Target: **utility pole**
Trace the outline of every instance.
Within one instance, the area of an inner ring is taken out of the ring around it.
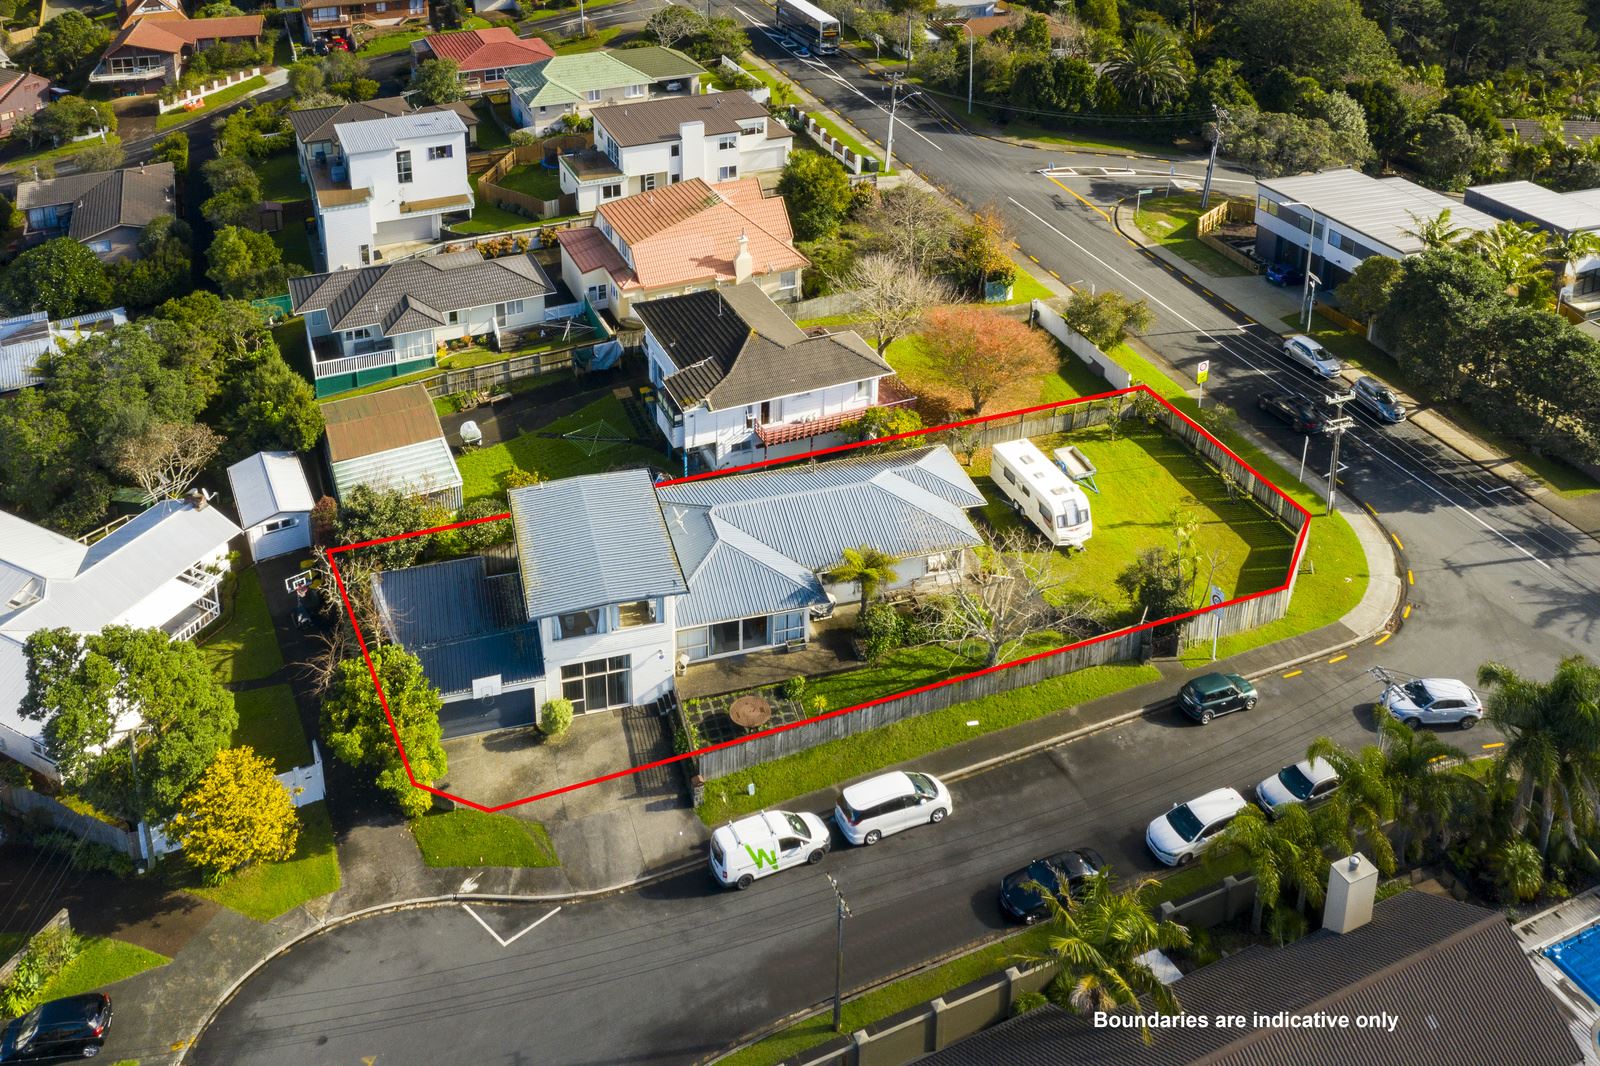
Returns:
[[[579,37],[587,36],[586,15],[585,13],[584,0],[579,0],[580,33]]]
[[[837,925],[836,952],[836,984],[833,1009],[832,1024],[833,1031],[840,1032],[842,1023],[842,992],[844,957],[844,921],[853,915],[835,879],[830,873],[826,875],[837,901],[836,919]]]
[[[914,9],[907,10],[907,28],[906,57],[908,70],[913,59],[912,35],[913,31]]]
[[[891,105],[889,116],[889,128],[886,143],[886,157],[884,167],[885,173],[893,170],[893,148],[895,117],[903,75],[896,71],[891,77],[890,85]],[[907,94],[906,100],[919,94],[920,89]]]
[[[968,92],[967,111],[970,117],[973,110],[974,45],[976,35],[964,22],[963,27],[967,34],[969,47],[968,64]]]
[[[1203,214],[1207,209],[1212,186],[1215,167],[1220,141],[1222,137],[1222,123],[1226,117],[1226,112],[1216,105],[1213,105],[1214,117],[1214,134],[1211,145],[1210,153],[1199,211]]]
[[[1355,419],[1341,414],[1343,405],[1355,399],[1354,393],[1347,389],[1338,393],[1324,396],[1324,402],[1333,405],[1336,415],[1328,424],[1327,430],[1332,436],[1332,440],[1329,475],[1327,514],[1332,515],[1336,509],[1336,494],[1340,447],[1343,433],[1355,425]]]

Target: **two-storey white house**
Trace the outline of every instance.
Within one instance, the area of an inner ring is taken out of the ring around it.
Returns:
[[[885,383],[895,371],[853,331],[812,336],[797,326],[757,285],[746,283],[636,304],[633,311],[645,325],[644,347],[658,402],[654,403],[657,425],[685,465],[716,469],[842,444],[841,424],[878,405],[910,401]]]
[[[329,140],[299,140],[300,163],[311,190],[323,260],[328,270],[353,269],[382,261],[386,252],[439,240],[442,217],[471,211],[475,202],[467,171],[468,127],[453,109],[441,109],[353,121],[333,121]],[[302,124],[328,126],[314,116]]]
[[[438,350],[448,341],[472,336],[500,348],[515,333],[544,320],[545,297],[554,290],[539,264],[527,254],[485,260],[475,248],[380,265],[291,278],[288,286],[292,312],[303,317],[310,345],[314,387],[320,397],[435,366]]]
[[[593,109],[595,149],[562,157],[560,164],[561,192],[576,195],[578,212],[591,212],[601,203],[697,177],[714,184],[783,169],[794,139],[791,130],[770,117],[766,108],[741,90],[686,98],[667,98]]]

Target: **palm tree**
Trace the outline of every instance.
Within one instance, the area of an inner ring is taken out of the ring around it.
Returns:
[[[1435,250],[1452,247],[1460,241],[1467,232],[1464,227],[1455,226],[1451,222],[1451,209],[1445,208],[1432,218],[1422,219],[1414,213],[1408,212],[1413,222],[1414,228],[1401,231],[1405,235],[1415,237],[1422,243],[1424,250]]]
[[[1181,45],[1175,38],[1165,33],[1141,27],[1135,30],[1130,40],[1118,46],[1105,66],[1104,75],[1116,89],[1122,100],[1136,105],[1142,111],[1157,111],[1186,91],[1189,78]]]
[[[1508,288],[1520,288],[1537,275],[1544,260],[1546,241],[1533,224],[1510,221],[1502,221],[1491,229],[1478,232],[1470,239],[1470,246],[1499,277]]]
[[[1187,928],[1174,922],[1156,919],[1143,899],[1156,882],[1148,878],[1120,892],[1112,890],[1110,870],[1103,869],[1081,883],[1076,893],[1062,898],[1046,890],[1042,894],[1050,913],[1050,932],[1044,953],[1023,956],[1027,961],[1053,964],[1059,969],[1045,992],[1054,1003],[1081,1013],[1137,1006],[1141,996],[1147,996],[1158,1014],[1177,1014],[1181,1008],[1175,995],[1139,957],[1152,950],[1182,948],[1191,943]],[[1153,1040],[1148,1026],[1141,1026],[1144,1041],[1148,1044]]]
[[[1497,888],[1503,901],[1510,903],[1525,903],[1537,897],[1544,885],[1544,861],[1538,851],[1527,841],[1518,839],[1504,844],[1493,853],[1491,864],[1494,870]]]
[[[893,583],[899,577],[894,567],[897,561],[895,557],[868,545],[863,545],[844,549],[840,561],[823,576],[831,583],[857,583],[861,592],[861,608],[864,612],[879,585]]]
[[[1301,900],[1319,901],[1323,890],[1320,878],[1324,857],[1309,815],[1301,805],[1290,805],[1277,820],[1270,820],[1255,806],[1246,807],[1215,839],[1205,851],[1205,863],[1216,865],[1241,856],[1255,881],[1255,896],[1252,915],[1252,932],[1261,933],[1264,910],[1276,909],[1286,889],[1298,888]]]
[[[1375,745],[1368,745],[1354,753],[1325,737],[1318,737],[1308,749],[1307,759],[1322,759],[1334,768],[1341,784],[1326,805],[1319,810],[1316,818],[1322,840],[1339,853],[1351,853],[1359,846],[1364,847],[1384,876],[1392,876],[1396,866],[1395,852],[1384,826],[1396,816],[1395,786],[1389,775],[1383,750]]]
[[[1454,816],[1469,797],[1465,788],[1469,780],[1450,767],[1450,760],[1462,759],[1462,753],[1426,730],[1413,730],[1402,724],[1380,703],[1374,711],[1384,757],[1384,772],[1394,799],[1396,818],[1401,830],[1398,855],[1409,858],[1413,840],[1448,832]]]
[[[1576,264],[1582,260],[1600,254],[1600,235],[1592,231],[1574,231],[1549,235],[1545,254],[1555,267],[1552,271],[1552,287],[1559,291],[1572,284],[1575,278]]]
[[[1520,832],[1536,802],[1540,809],[1539,854],[1548,858],[1552,830],[1558,819],[1570,846],[1583,851],[1577,832],[1593,825],[1600,802],[1600,668],[1581,655],[1562,660],[1550,682],[1530,681],[1500,663],[1487,663],[1479,668],[1479,683],[1493,689],[1487,700],[1487,717],[1508,739],[1495,773],[1519,779],[1512,828]]]

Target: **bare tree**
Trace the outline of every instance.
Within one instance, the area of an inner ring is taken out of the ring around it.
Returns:
[[[936,194],[908,184],[884,192],[869,214],[868,226],[881,235],[876,242],[881,250],[922,273],[930,273],[933,263],[950,252],[959,231],[958,219]]]
[[[1064,578],[1052,570],[1055,551],[1039,549],[1037,539],[1027,530],[1015,527],[989,537],[988,551],[983,553],[980,567],[944,599],[942,612],[932,628],[936,640],[961,644],[976,642],[984,646],[986,666],[997,665],[1004,654],[1015,651],[1028,637],[1050,630],[1070,639],[1087,634],[1099,616],[1099,604],[1092,598],[1069,593]]]
[[[150,503],[179,496],[219,450],[222,438],[206,426],[194,423],[155,423],[142,435],[123,444],[118,453],[118,467],[134,478]]]
[[[358,641],[326,551],[318,546],[313,550],[316,575],[312,584],[322,592],[322,611],[327,627],[310,637],[313,651],[299,666],[314,693],[320,697],[330,688],[336,678],[339,664],[360,655],[360,645]],[[381,645],[386,637],[372,589],[373,569],[347,553],[339,560],[339,575],[368,649]]]
[[[675,47],[679,42],[702,32],[705,26],[704,19],[695,9],[670,5],[655,12],[646,24],[646,31],[654,37],[657,43],[665,47]]]
[[[840,288],[854,292],[860,300],[858,310],[880,356],[893,341],[914,329],[930,308],[956,300],[954,290],[941,280],[924,275],[913,264],[885,255],[868,255],[859,259],[838,279]]]

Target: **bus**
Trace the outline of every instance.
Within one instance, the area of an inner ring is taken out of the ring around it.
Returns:
[[[837,55],[840,32],[839,20],[806,0],[776,0],[775,26],[781,31],[786,31],[803,39],[811,51],[819,55]]]
[[[1031,521],[1055,546],[1083,549],[1092,534],[1090,503],[1084,490],[1059,467],[1048,460],[1040,449],[1026,438],[993,445],[990,477],[1017,512]]]

